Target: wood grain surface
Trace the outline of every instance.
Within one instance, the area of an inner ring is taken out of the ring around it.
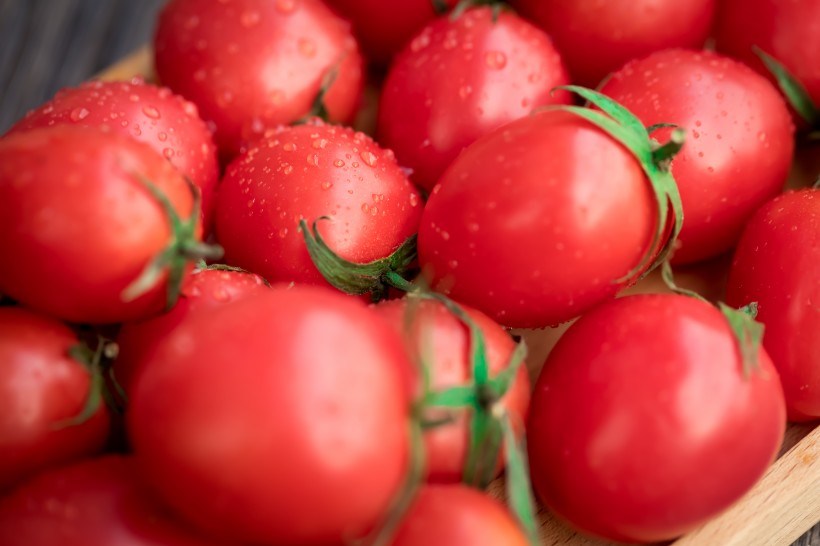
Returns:
[[[105,73],[107,79],[126,79],[136,74],[150,75],[150,51],[139,47],[150,41],[154,17],[165,0],[0,0],[0,132],[4,132],[19,117],[48,98],[61,87],[76,84],[101,72],[134,51],[138,52]],[[781,457],[764,478],[740,503],[699,530],[675,542],[673,546],[779,546],[793,542],[793,546],[820,546],[820,523],[801,536],[807,526],[820,520],[820,427],[803,425],[790,427]],[[542,516],[542,537],[545,545],[598,546],[606,543],[580,537],[544,512]],[[528,335],[532,351],[543,355],[548,352],[564,329]],[[703,271],[696,268],[679,276],[679,283],[691,285],[702,284]],[[501,494],[502,482],[494,483],[495,494]],[[648,289],[658,279],[649,279],[643,288]],[[703,268],[721,268],[723,264],[706,264]]]

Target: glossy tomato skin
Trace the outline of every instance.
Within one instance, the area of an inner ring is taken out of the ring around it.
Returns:
[[[165,157],[196,184],[202,195],[203,226],[210,226],[213,206],[213,197],[219,177],[216,149],[210,132],[199,116],[196,106],[165,88],[145,83],[140,77],[127,82],[88,82],[76,88],[64,88],[50,101],[30,112],[11,129],[10,133],[65,124],[92,127],[105,127],[112,131],[128,135],[147,144]]]
[[[686,296],[654,294],[620,298],[596,308],[570,327],[551,353],[535,386],[528,428],[528,449],[534,487],[542,501],[554,512],[585,533],[621,542],[652,542],[670,539],[689,531],[735,502],[759,479],[777,454],[785,428],[785,403],[777,372],[763,348],[759,353],[760,369],[745,377],[737,345],[725,318],[715,307]]]
[[[806,190],[783,194],[765,205],[750,220],[736,249],[727,287],[727,303],[738,307],[755,301],[759,305],[757,319],[765,325],[764,345],[778,370],[784,387],[790,421],[806,421],[820,418],[820,341],[816,336],[820,329],[820,310],[816,304],[820,299],[820,190]]]
[[[96,453],[104,447],[109,432],[109,416],[104,404],[84,423],[73,426],[61,426],[64,422],[80,415],[90,394],[91,377],[84,365],[69,356],[68,351],[79,342],[73,331],[57,320],[22,308],[3,306],[0,310],[0,492],[44,468]]]
[[[419,231],[419,260],[428,282],[457,300],[482,311],[501,324],[512,327],[542,327],[566,321],[615,294],[624,284],[619,281],[638,265],[649,246],[657,220],[656,206],[650,185],[636,160],[626,149],[591,124],[568,112],[545,111],[520,119],[490,133],[466,149],[447,170],[427,202]]]
[[[217,542],[199,537],[172,520],[148,495],[133,457],[107,456],[96,459],[90,459],[44,472],[21,486],[6,497],[0,499],[0,543],[33,546],[87,546],[92,544],[126,546],[215,546]]]
[[[182,175],[165,159],[145,144],[119,134],[89,128],[60,126],[12,135],[0,141],[0,254],[6,258],[0,273],[0,290],[23,304],[71,322],[102,324],[138,319],[160,311],[165,306],[167,281],[163,276],[146,294],[127,302],[122,294],[140,275],[152,259],[166,248],[172,237],[169,223],[159,203],[142,183],[140,177],[148,179],[167,197],[182,219],[190,218],[193,208],[193,195]]]
[[[512,0],[513,6],[548,33],[555,42],[569,68],[574,83],[595,88],[605,76],[630,60],[645,56],[655,51],[676,47],[700,48],[706,40],[715,14],[717,0],[688,0],[684,2],[673,0]]]
[[[215,140],[225,160],[235,156],[244,141],[252,140],[269,127],[293,122],[307,114],[329,70],[337,69],[336,77],[324,99],[332,121],[350,121],[357,108],[362,86],[362,59],[348,24],[318,0],[171,0],[160,14],[155,38],[156,68],[161,82],[197,105],[204,119],[215,127]]]
[[[427,301],[414,302],[406,299],[384,301],[373,307],[405,341],[408,353],[414,361],[429,362],[430,388],[435,391],[442,391],[452,387],[467,385],[472,382],[472,365],[470,359],[469,331],[465,325],[439,302]],[[465,409],[454,423],[425,430],[427,481],[435,483],[458,483],[462,479],[469,446],[469,413]],[[485,340],[490,374],[492,378],[508,367],[515,345],[510,335],[489,317],[475,310],[462,306],[469,316],[481,330]],[[530,387],[526,364],[522,364],[510,389],[500,402],[507,411],[518,434],[522,436],[530,398]],[[418,396],[419,378],[413,372],[411,382],[414,394]],[[429,419],[443,418],[448,414],[431,410],[428,415]],[[499,472],[503,467],[503,460],[499,458]],[[407,319],[412,326],[408,329]]]
[[[354,31],[368,60],[377,64],[387,64],[396,53],[401,50],[420,29],[437,15],[432,0],[403,0],[399,2],[386,2],[382,0],[327,0],[328,5],[334,7],[346,18],[352,22]],[[444,0],[444,3],[451,7],[456,4],[456,0]]]
[[[429,192],[445,169],[462,150],[481,136],[506,123],[529,114],[537,107],[552,104],[569,104],[570,96],[565,92],[550,93],[554,87],[568,84],[569,80],[560,56],[548,36],[525,20],[508,11],[503,11],[494,19],[494,8],[482,7],[469,10],[456,18],[440,17],[417,34],[392,63],[381,96],[377,131],[379,142],[395,152],[401,164],[413,170],[412,180]]]
[[[318,222],[320,233],[332,250],[348,261],[366,263],[388,256],[417,231],[423,205],[422,199],[399,166],[392,153],[381,148],[367,136],[347,128],[317,122],[307,125],[279,128],[236,159],[228,168],[220,188],[216,216],[216,236],[224,248],[226,262],[252,271],[273,282],[296,282],[327,285],[309,256],[299,224],[302,217],[310,224],[322,217],[330,218]]]
[[[118,355],[114,363],[114,373],[117,383],[126,393],[130,393],[132,385],[144,362],[151,361],[159,343],[192,314],[199,310],[220,307],[244,297],[250,297],[269,290],[263,278],[251,273],[227,270],[204,269],[195,271],[186,279],[182,287],[181,297],[173,308],[166,313],[139,321],[129,322],[122,325],[117,336]]]
[[[787,178],[794,149],[793,134],[794,128],[785,104],[775,88],[765,79],[740,63],[718,54],[686,50],[666,50],[630,63],[614,74],[600,90],[631,110],[646,126],[663,122],[674,123],[687,130],[687,140],[681,152],[673,159],[671,169],[680,189],[685,220],[674,259],[676,263],[689,263],[716,256],[736,243],[745,223],[757,208],[780,192]],[[661,143],[668,137],[669,128],[654,133]]]
[[[814,0],[721,0],[715,34],[717,50],[741,60],[762,74],[769,76],[768,71],[751,48],[755,45],[782,63],[805,87],[815,104],[820,104],[820,4]]]
[[[224,537],[234,543],[284,544],[339,544],[368,532],[389,508],[402,483],[409,462],[409,401],[403,372],[409,364],[399,337],[360,301],[323,287],[279,287],[253,298],[245,298],[217,309],[203,310],[178,327],[156,352],[154,365],[146,366],[134,385],[128,423],[135,452],[148,481],[167,504],[211,536]]]
[[[408,513],[397,531],[393,546],[420,546],[460,544],[475,546],[525,546],[529,543],[513,518],[502,504],[479,491],[462,485],[425,485],[420,491]]]

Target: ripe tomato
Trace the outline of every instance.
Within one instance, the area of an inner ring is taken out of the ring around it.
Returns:
[[[279,128],[238,157],[228,168],[219,191],[216,218],[217,238],[225,249],[226,262],[260,274],[272,282],[276,281],[327,284],[312,262],[299,227],[300,219],[306,219],[309,225],[323,216],[331,218],[318,224],[320,233],[330,247],[344,259],[358,263],[365,263],[387,257],[417,230],[423,204],[420,196],[396,162],[392,153],[381,148],[365,135],[346,128],[316,122],[306,125]]]
[[[590,123],[570,113],[547,110],[513,122],[485,136],[462,152],[434,189],[425,208],[419,231],[419,261],[432,286],[483,312],[501,324],[513,327],[542,327],[569,320],[616,293],[625,283],[616,282],[639,265],[656,229],[657,207],[650,185],[636,159],[622,145]]]
[[[164,314],[139,321],[124,323],[116,336],[119,352],[114,364],[114,373],[118,384],[128,395],[135,378],[145,361],[150,362],[159,344],[192,313],[198,310],[224,306],[237,299],[267,291],[268,287],[262,278],[254,274],[238,271],[214,269],[195,270],[183,283],[180,299],[170,311]]]
[[[138,278],[149,263],[172,243],[172,229],[158,199],[151,194],[141,179],[147,179],[166,196],[179,216],[186,220],[191,217],[193,206],[192,192],[181,174],[167,161],[146,144],[115,133],[67,125],[15,134],[0,140],[0,254],[7,259],[0,271],[0,290],[22,303],[68,321],[103,324],[141,318],[161,310],[167,301],[167,275],[161,276],[153,287],[137,298],[126,301],[122,293]]]
[[[399,528],[392,546],[466,545],[475,546],[525,546],[529,544],[525,536],[504,506],[497,501],[474,489],[459,485],[426,485],[421,489]]]
[[[238,543],[283,544],[338,544],[366,533],[382,518],[400,487],[409,461],[409,402],[403,372],[409,364],[399,337],[360,301],[323,287],[277,287],[269,292],[192,315],[165,339],[134,385],[128,419],[134,450],[149,482],[165,502],[192,523],[213,535]]]
[[[104,403],[86,422],[74,425],[62,424],[80,415],[90,394],[91,383],[90,374],[84,365],[69,356],[69,350],[79,342],[73,331],[57,320],[18,307],[1,307],[0,312],[0,491],[44,468],[91,454],[103,449],[108,435],[109,419]]]
[[[332,120],[349,121],[355,113],[362,87],[362,60],[348,24],[334,14],[319,0],[171,0],[160,14],[155,41],[157,73],[164,84],[196,104],[205,120],[214,125],[216,142],[224,158],[229,159],[237,153],[243,141],[251,140],[269,127],[292,122],[308,113],[324,79],[331,70],[336,70],[336,77],[324,99]]]
[[[463,322],[447,310],[443,304],[429,300],[414,302],[406,299],[385,301],[373,307],[404,339],[409,356],[416,361],[429,363],[430,389],[436,392],[472,383],[472,369],[469,331]],[[426,430],[424,435],[426,450],[427,480],[431,482],[459,482],[462,478],[468,453],[470,429],[469,410],[456,412],[456,418],[452,423]],[[465,311],[481,330],[485,339],[490,375],[495,376],[509,365],[516,345],[509,334],[484,314],[465,307]],[[530,388],[526,366],[522,364],[509,391],[501,398],[500,403],[507,411],[519,435],[523,436],[524,421],[529,404]],[[430,410],[424,414],[429,419],[443,418],[450,414],[437,410]],[[413,394],[418,394],[421,379],[413,372],[411,382],[415,386]],[[499,458],[499,471],[503,466],[503,461]],[[411,321],[408,329],[408,317]]]
[[[435,0],[403,0],[399,2],[386,2],[382,0],[327,0],[328,4],[336,8],[344,16],[352,22],[353,28],[364,52],[370,61],[380,64],[387,64],[396,53],[427,23],[436,17]],[[457,0],[440,0],[443,5],[449,7],[455,4]]]
[[[727,288],[727,300],[731,305],[740,306],[755,302],[759,304],[758,320],[766,326],[763,344],[781,375],[791,420],[804,421],[820,418],[820,343],[817,334],[820,330],[820,308],[817,303],[820,299],[820,190],[806,190],[783,194],[762,207],[748,223],[736,250]]]
[[[681,152],[673,159],[671,169],[680,189],[685,219],[679,239],[680,246],[674,258],[677,263],[688,263],[712,257],[729,249],[738,239],[745,223],[756,209],[779,192],[786,181],[794,148],[792,122],[785,104],[775,88],[765,79],[738,62],[710,52],[679,50],[666,50],[630,63],[615,73],[600,90],[629,109],[647,126],[661,122],[674,123],[687,130],[687,141]],[[663,141],[670,129],[661,129],[654,134]]]
[[[130,457],[108,456],[103,458],[87,460],[47,471],[27,482],[5,498],[0,498],[0,543],[30,546],[77,546],[100,545],[135,546],[199,546],[216,545],[215,541],[199,537],[172,520],[148,495],[134,460]]]
[[[377,133],[379,142],[395,152],[401,164],[412,169],[413,182],[430,191],[446,168],[464,148],[481,136],[510,121],[528,115],[536,107],[549,104],[569,104],[570,98],[567,92],[550,93],[554,87],[568,84],[569,80],[561,58],[547,35],[523,19],[508,11],[502,11],[495,19],[493,7],[482,7],[469,10],[455,18],[441,17],[424,28],[404,49],[391,66],[381,94]]]
[[[213,204],[213,197],[219,178],[216,149],[208,128],[200,118],[195,105],[172,93],[169,89],[147,84],[140,77],[128,82],[88,82],[77,88],[62,90],[50,101],[30,112],[12,128],[11,133],[62,124],[109,128],[113,132],[127,134],[149,145],[168,159],[197,185],[202,195],[203,225],[209,226]]]
[[[654,294],[620,298],[594,309],[571,326],[550,354],[536,384],[527,431],[533,486],[546,506],[584,532],[619,542],[652,542],[670,539],[689,531],[735,502],[759,479],[777,454],[785,428],[785,404],[777,372],[763,348],[759,352],[759,368],[746,376],[737,343],[725,317],[716,308],[687,296]]]
[[[761,73],[770,76],[768,71],[752,49],[755,45],[782,63],[805,87],[815,104],[820,105],[820,3],[815,0],[721,0],[716,29],[716,40],[718,50],[741,60]]]
[[[605,76],[631,59],[645,56],[655,51],[675,47],[700,47],[707,37],[715,14],[717,0],[688,0],[683,2],[674,0],[510,0],[514,7],[542,28],[552,37],[569,68],[574,83],[594,88]]]

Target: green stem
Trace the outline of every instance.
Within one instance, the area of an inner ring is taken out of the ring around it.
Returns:
[[[816,127],[820,126],[820,109],[815,105],[806,89],[798,79],[792,74],[788,70],[782,63],[756,46],[753,47],[754,52],[761,60],[769,71],[775,78],[779,87],[793,108],[810,127]]]

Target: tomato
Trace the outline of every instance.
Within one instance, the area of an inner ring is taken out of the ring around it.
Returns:
[[[27,482],[5,498],[0,498],[0,543],[30,546],[86,546],[90,545],[145,546],[197,546],[216,545],[215,541],[201,538],[170,519],[148,494],[141,480],[137,466],[131,457],[108,456],[84,461],[47,471]]]
[[[356,35],[366,56],[370,61],[380,64],[385,64],[427,23],[436,17],[435,0],[403,0],[399,2],[386,2],[382,0],[327,0],[328,4],[338,9],[340,13],[351,21]],[[451,7],[456,4],[456,0],[441,0],[444,6]]]
[[[90,323],[111,323],[141,318],[161,310],[167,302],[167,275],[163,274],[149,290],[133,300],[122,295],[155,257],[176,241],[163,208],[141,179],[148,179],[170,202],[172,207],[183,220],[189,219],[193,209],[192,192],[182,175],[166,160],[147,145],[124,135],[67,125],[15,134],[0,140],[0,254],[6,258],[0,272],[0,290],[22,303],[68,321]]]
[[[778,452],[785,428],[785,403],[777,372],[763,348],[758,352],[759,368],[746,376],[737,343],[724,315],[709,304],[681,295],[654,295],[627,296],[600,306],[579,319],[559,341],[546,362],[535,387],[527,429],[530,466],[535,489],[546,506],[583,532],[619,542],[653,542],[671,539],[689,531],[734,503],[761,477]]]
[[[109,427],[109,416],[103,403],[87,421],[69,426],[66,422],[80,415],[90,394],[91,381],[89,372],[84,365],[69,356],[69,350],[79,342],[73,331],[57,320],[22,308],[2,307],[0,311],[0,491],[44,468],[100,451],[106,443]]]
[[[688,0],[683,2],[674,0],[512,0],[511,4],[548,33],[555,42],[569,68],[574,83],[590,87],[596,87],[606,75],[632,59],[645,56],[655,51],[675,47],[701,47],[706,40],[715,14],[717,0]]]
[[[427,546],[431,545],[460,544],[475,546],[525,546],[529,544],[525,536],[504,506],[497,501],[474,489],[459,485],[426,485],[419,492],[411,508],[399,528],[393,542],[393,546]]]
[[[419,231],[419,261],[430,284],[456,300],[477,308],[501,324],[513,327],[543,327],[568,320],[615,294],[625,284],[620,280],[640,263],[649,246],[658,220],[652,189],[636,159],[624,147],[590,123],[568,112],[546,111],[513,122],[485,136],[462,152],[434,189],[425,208]]]
[[[403,165],[412,169],[414,182],[429,191],[447,167],[463,149],[481,136],[510,121],[528,115],[534,108],[549,104],[570,103],[570,96],[565,92],[550,93],[554,87],[568,84],[569,80],[561,58],[547,35],[523,19],[508,11],[502,11],[495,17],[493,7],[470,9],[456,18],[442,17],[431,23],[414,37],[392,64],[382,90],[377,132],[379,142],[394,151]]]
[[[426,362],[429,368],[431,390],[438,392],[453,387],[472,383],[472,369],[469,331],[463,322],[447,310],[443,304],[429,300],[415,302],[406,299],[385,301],[373,307],[404,339],[410,358],[420,362]],[[468,450],[470,430],[467,410],[458,413],[454,422],[425,431],[427,480],[431,482],[459,482],[462,478]],[[495,376],[509,365],[516,345],[508,333],[484,314],[465,307],[465,312],[480,328],[485,339],[490,375]],[[529,405],[530,389],[526,366],[522,364],[510,389],[499,402],[507,411],[518,433],[523,437],[523,426]],[[430,410],[428,419],[445,418],[448,413]],[[413,377],[412,382],[418,391],[419,377]],[[499,471],[504,463],[499,459]]]
[[[147,480],[165,502],[197,527],[234,543],[289,544],[338,544],[370,531],[389,508],[401,485],[409,462],[409,403],[403,370],[410,366],[399,337],[361,301],[322,287],[279,287],[269,292],[192,315],[161,343],[153,359],[136,381],[127,418],[134,450]]]
[[[416,232],[423,204],[418,192],[407,179],[391,152],[381,148],[365,135],[346,128],[317,122],[306,125],[280,128],[236,159],[228,168],[219,191],[216,218],[217,238],[225,249],[226,262],[260,274],[272,282],[327,283],[310,258],[299,224],[302,218],[310,225],[321,217],[330,217],[318,223],[319,231],[329,246],[341,257],[356,263],[365,263],[386,257]]]
[[[200,309],[208,309],[225,305],[240,298],[266,292],[268,288],[263,279],[257,275],[241,271],[221,269],[204,269],[195,271],[184,281],[180,299],[170,311],[164,314],[139,321],[124,323],[116,336],[119,353],[114,363],[114,375],[119,386],[128,394],[135,377],[145,361],[150,361],[159,344],[192,313]]]
[[[195,105],[172,93],[169,89],[147,84],[138,77],[129,82],[88,82],[77,88],[63,89],[50,101],[30,112],[12,128],[10,133],[63,124],[68,124],[92,127],[108,127],[111,131],[127,134],[149,145],[168,159],[197,185],[202,195],[203,225],[209,226],[213,204],[213,197],[219,177],[215,146],[208,128],[200,118]]]
[[[820,308],[817,304],[820,299],[820,190],[807,190],[783,194],[762,207],[748,223],[735,253],[727,289],[727,301],[732,305],[740,306],[755,302],[759,305],[758,320],[766,326],[763,344],[779,371],[784,387],[790,420],[805,421],[820,418],[820,343],[816,334],[820,329]]]
[[[721,0],[715,34],[718,51],[734,56],[768,77],[768,71],[752,49],[755,45],[782,63],[805,87],[815,104],[820,104],[820,4],[815,0]]]
[[[685,220],[679,239],[680,247],[673,258],[678,263],[689,263],[716,256],[735,244],[746,222],[756,209],[779,192],[786,181],[794,149],[792,122],[785,104],[775,88],[765,79],[743,65],[723,56],[708,52],[680,50],[667,50],[630,63],[611,76],[600,90],[630,110],[647,126],[661,122],[674,123],[687,130],[687,141],[682,151],[673,159],[671,169],[680,189]],[[661,129],[654,134],[660,140],[664,140],[670,129]]]
[[[319,0],[172,0],[164,8],[159,17],[155,40],[156,70],[162,82],[197,105],[204,119],[214,125],[216,142],[225,160],[235,155],[244,141],[253,139],[267,128],[295,121],[308,113],[324,79],[331,70],[336,70],[336,76],[324,99],[332,121],[349,121],[355,113],[362,89],[362,60],[348,24],[334,14]]]

